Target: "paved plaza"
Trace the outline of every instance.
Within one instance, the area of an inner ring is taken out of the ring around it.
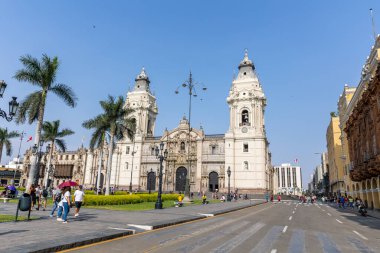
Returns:
[[[68,224],[62,224],[62,222],[57,222],[55,218],[48,218],[50,208],[46,211],[33,211],[32,216],[42,218],[26,222],[12,222],[0,223],[0,228],[1,250],[8,252],[50,252],[59,249],[63,249],[103,240],[141,232],[193,220],[202,219],[211,216],[236,210],[263,203],[262,200],[244,200],[235,202],[182,207],[183,208],[170,208],[159,210],[142,211],[138,212],[114,211],[84,208],[82,209],[79,217],[74,218],[72,209]],[[0,203],[0,212],[3,214],[14,214],[16,210],[16,204],[10,203]],[[28,213],[22,212],[22,216]]]

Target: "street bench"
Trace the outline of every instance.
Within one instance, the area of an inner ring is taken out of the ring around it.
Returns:
[[[4,203],[10,202],[8,201],[12,198],[8,198],[4,197],[2,198],[0,198],[1,201],[2,199]]]

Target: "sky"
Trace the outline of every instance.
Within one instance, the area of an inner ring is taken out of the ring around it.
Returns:
[[[11,96],[17,96],[19,101],[37,89],[28,83],[19,82],[13,78],[16,71],[22,68],[19,57],[28,54],[40,58],[45,53],[50,56],[58,56],[61,64],[56,81],[71,86],[79,99],[77,107],[73,109],[68,107],[53,94],[48,95],[45,120],[51,121],[60,119],[62,127],[72,129],[76,134],[65,139],[69,150],[75,150],[83,144],[88,147],[90,132],[81,127],[82,122],[93,117],[101,112],[99,101],[107,98],[108,94],[115,96],[127,94],[141,68],[145,67],[151,81],[151,89],[156,96],[159,112],[156,123],[155,135],[161,135],[165,128],[172,129],[178,126],[180,120],[188,111],[188,99],[184,89],[176,96],[175,89],[186,80],[191,70],[195,80],[209,89],[193,101],[192,126],[198,128],[202,126],[207,134],[223,134],[228,130],[229,114],[226,99],[234,75],[246,49],[254,63],[267,99],[265,121],[273,164],[290,163],[297,159],[303,175],[303,187],[307,187],[312,171],[321,162],[318,154],[326,150],[326,132],[331,112],[337,110],[337,102],[345,84],[357,87],[362,67],[374,42],[369,9],[373,7],[375,23],[380,31],[380,1],[331,1],[327,0],[315,1],[142,1],[10,1],[0,0],[0,79],[5,80],[8,86],[0,103],[0,108],[7,111]],[[36,125],[20,125],[0,119],[0,126],[26,133],[26,138],[34,135]],[[13,139],[13,157],[17,156],[20,140]],[[21,155],[33,144],[24,140],[21,146]],[[3,155],[2,165],[11,159]]]

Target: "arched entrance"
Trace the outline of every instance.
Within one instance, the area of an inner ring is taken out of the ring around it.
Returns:
[[[147,175],[147,189],[150,193],[150,191],[155,191],[156,181],[156,173],[151,171]]]
[[[216,189],[219,189],[218,181],[219,183],[218,177],[218,173],[216,172],[211,172],[209,175],[209,191],[211,192],[215,192]]]
[[[175,190],[178,191],[185,191],[186,179],[187,173],[187,169],[184,167],[179,167],[176,172],[176,185]]]

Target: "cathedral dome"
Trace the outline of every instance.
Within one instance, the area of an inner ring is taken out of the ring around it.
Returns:
[[[137,75],[135,79],[135,81],[144,80],[148,83],[150,83],[149,78],[146,73],[145,70],[145,68],[143,67],[140,73],[140,74]]]
[[[255,69],[253,62],[248,58],[248,52],[246,48],[243,60],[241,61],[238,68],[241,69],[239,68],[246,67],[252,67],[252,69]]]

